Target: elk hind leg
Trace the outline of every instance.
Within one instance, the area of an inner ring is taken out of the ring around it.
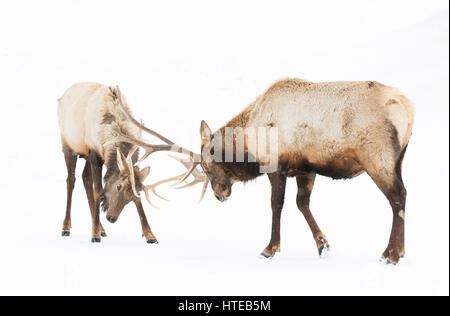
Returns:
[[[297,206],[304,216],[310,228],[313,235],[314,240],[316,243],[319,254],[322,258],[326,256],[330,249],[329,244],[325,235],[321,230],[315,220],[311,212],[310,207],[310,198],[312,190],[314,185],[316,174],[310,174],[297,176],[298,193],[297,194]]]
[[[71,149],[65,144],[63,144],[63,151],[67,169],[67,173],[68,173],[66,182],[67,184],[67,193],[66,212],[62,230],[62,236],[66,237],[70,236],[70,231],[72,227],[71,218],[72,195],[75,184],[76,179],[75,178],[75,173],[78,156],[76,152]]]
[[[401,169],[402,163],[406,148],[404,148],[399,154],[390,167],[380,168],[374,160],[373,163],[366,167],[366,170],[373,180],[389,201],[393,212],[393,222],[388,245],[382,256],[382,260],[387,263],[396,265],[405,254],[405,215],[406,197],[407,193],[402,178]],[[386,161],[386,159],[382,160],[378,158],[377,162]]]

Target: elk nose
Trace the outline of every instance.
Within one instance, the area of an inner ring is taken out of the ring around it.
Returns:
[[[111,223],[115,223],[116,221],[116,220],[113,216],[109,216],[111,217],[108,217],[108,221]]]

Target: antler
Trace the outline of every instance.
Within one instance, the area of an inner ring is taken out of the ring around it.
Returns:
[[[200,164],[201,159],[201,155],[195,153],[176,144],[170,140],[140,123],[132,116],[128,108],[123,105],[122,97],[119,87],[117,86],[112,90],[117,96],[117,103],[118,107],[129,120],[136,126],[142,130],[162,140],[165,144],[160,144],[156,145],[147,143],[142,140],[133,138],[121,132],[120,128],[116,125],[114,128],[115,138],[112,142],[126,142],[134,145],[134,150],[130,156],[130,162],[132,166],[131,158],[135,151],[137,146],[142,147],[145,151],[145,153],[137,163],[138,164],[144,160],[150,155],[155,152],[162,151],[169,151],[188,155],[191,161],[187,163],[185,160],[172,156],[171,157],[182,163],[188,170],[186,173],[178,176],[162,180],[151,185],[144,186],[144,191],[149,204],[153,205],[149,198],[149,190],[151,190],[154,194],[160,198],[165,199],[157,193],[155,188],[159,185],[178,180],[175,185],[178,185],[182,183],[192,174],[195,179],[191,182],[176,189],[186,188],[197,184],[203,182],[204,184],[202,191],[201,197],[199,202],[203,200],[209,182],[206,175],[196,167]],[[134,184],[134,175],[133,178],[133,192],[138,197]]]
[[[203,182],[204,184],[201,192],[201,196],[199,201],[200,203],[203,199],[205,195],[207,187],[208,187],[209,181],[208,177],[203,172],[199,170],[195,164],[196,163],[190,162],[186,162],[185,160],[175,156],[171,155],[168,155],[172,158],[178,161],[184,165],[189,171],[185,174],[181,176],[184,176],[174,185],[177,185],[184,181],[188,178],[191,173],[194,178],[195,179],[193,181],[182,186],[176,187],[176,189],[182,189],[190,187]]]
[[[158,197],[164,200],[169,201],[157,193],[156,187],[163,184],[172,182],[177,181],[174,185],[175,186],[185,181],[186,177],[187,179],[189,175],[186,174],[190,172],[195,177],[193,181],[186,184],[175,188],[178,189],[182,189],[190,187],[195,185],[199,183],[204,183],[204,184],[199,202],[201,202],[204,198],[209,181],[206,175],[201,171],[196,168],[192,169],[193,162],[188,162],[181,158],[171,155],[168,156],[182,163],[184,167],[189,170],[187,171],[189,172],[181,174],[177,176],[161,180],[153,184],[145,186],[143,188],[146,198],[150,205],[155,206],[150,200],[149,195],[149,189]]]
[[[193,159],[196,164],[201,160],[200,155],[193,152],[176,144],[170,140],[140,123],[132,116],[128,108],[123,105],[122,97],[120,90],[118,86],[116,86],[115,91],[117,95],[118,104],[119,108],[132,123],[139,128],[144,131],[160,139],[168,145],[154,145],[146,143],[140,140],[135,139],[124,134],[116,127],[116,132],[121,141],[130,143],[135,144],[143,148],[146,152],[143,156],[138,163],[142,162],[144,160],[151,154],[158,151],[170,151],[184,154],[189,155],[191,159]]]
[[[155,195],[156,196],[163,200],[168,201],[168,200],[156,192],[156,187],[160,185],[178,180],[182,175],[178,175],[180,176],[173,177],[166,179],[161,180],[153,184],[144,186],[143,187],[144,192],[148,203],[154,207],[157,207],[150,201],[149,194],[149,190],[151,190]]]
[[[121,92],[118,86],[114,87],[116,88],[110,88],[115,90],[113,90],[117,96],[117,97],[119,108],[131,122],[143,130],[152,135],[160,139],[166,143],[170,145],[176,145],[173,142],[156,132],[146,127],[141,123],[140,123],[132,116],[130,112],[127,108],[123,106]]]
[[[139,197],[140,196],[137,191],[136,186],[134,172],[134,165],[132,161],[132,157],[138,148],[139,147],[135,145],[130,151],[127,156],[126,160],[128,167],[130,175],[130,180],[132,188],[133,194],[137,197]]]
[[[134,166],[132,161],[132,157],[138,148],[138,146],[133,146],[133,147],[129,152],[127,156],[128,157],[124,157],[119,148],[116,148],[117,161],[121,174],[122,172],[126,173],[130,180],[133,193],[136,197],[140,197],[136,189],[136,186],[134,172]]]

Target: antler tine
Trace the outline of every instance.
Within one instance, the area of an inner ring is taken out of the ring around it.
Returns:
[[[136,145],[134,145],[131,150],[130,150],[126,159],[128,166],[130,174],[130,177],[129,177],[131,184],[133,193],[136,197],[140,197],[139,193],[137,192],[134,174],[134,165],[132,159],[132,157],[138,148],[138,146]]]
[[[191,174],[194,176],[195,180],[190,183],[187,184],[180,187],[175,188],[178,189],[182,189],[190,187],[202,182],[204,183],[201,193],[201,196],[199,202],[200,203],[203,199],[205,195],[209,182],[209,181],[208,177],[196,168],[198,164],[196,164],[192,162],[186,162],[185,160],[175,156],[171,155],[168,156],[178,161],[184,165],[189,171],[184,176],[181,180],[185,180]]]
[[[209,182],[209,181],[208,177],[205,177],[204,183],[201,194],[200,201],[199,199],[198,203],[202,202],[202,201],[204,198]]]
[[[178,189],[184,189],[189,187],[194,186],[199,183],[203,182],[203,180],[193,180],[193,181],[184,185],[175,187],[173,188]],[[186,174],[181,175],[183,176]]]
[[[189,162],[184,159],[181,158],[173,155],[169,155],[171,158],[176,160],[182,164],[183,164],[185,168],[189,170],[192,166],[193,161],[189,161]],[[192,171],[192,175],[197,179],[203,179],[204,176],[206,176],[197,169],[195,169]],[[199,163],[195,164],[198,165],[198,164]]]
[[[171,155],[168,156],[176,160],[182,164],[189,171],[185,174],[184,174],[182,178],[175,184],[173,185],[175,186],[185,181],[191,174],[194,176],[195,180],[183,186],[176,188],[179,189],[186,188],[194,185],[204,181],[205,175],[200,172],[196,167],[197,167],[199,163],[192,162],[192,161],[188,162],[185,160],[181,158]]]
[[[169,178],[161,180],[155,183],[150,185],[146,185],[145,187],[147,190],[149,189],[158,197],[164,200],[168,201],[168,200],[160,195],[156,192],[156,187],[160,185],[178,180],[181,175],[178,176]]]
[[[157,206],[152,203],[149,197],[149,193],[147,188],[144,187],[143,190],[144,188],[144,194],[145,192],[146,199],[149,204],[150,205],[155,208],[159,208]]]
[[[147,157],[152,153],[146,150],[145,154],[141,157],[137,163],[138,164],[139,164],[147,158]]]
[[[153,184],[144,186],[143,188],[146,198],[148,202],[151,206],[156,207],[150,200],[149,194],[149,190],[151,190],[155,195],[156,196],[163,200],[168,201],[170,201],[169,200],[160,195],[156,190],[156,187],[160,185],[178,180],[183,174],[180,175],[175,177],[173,177],[161,180]]]
[[[180,184],[186,180],[195,170],[198,164],[194,162],[193,164],[186,174],[184,174],[184,176],[178,180],[178,181],[175,185],[175,186]]]

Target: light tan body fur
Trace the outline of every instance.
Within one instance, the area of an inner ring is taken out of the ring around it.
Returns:
[[[69,88],[59,100],[58,113],[59,123],[62,140],[73,150],[79,154],[87,157],[91,149],[95,150],[106,162],[106,157],[116,152],[116,144],[106,144],[114,138],[113,126],[116,124],[130,135],[140,140],[142,131],[130,122],[126,118],[117,107],[112,98],[110,87],[95,83],[78,83]],[[113,115],[115,118],[114,124],[107,122],[109,114]],[[123,97],[123,105],[129,108]]]
[[[296,168],[302,159],[319,168],[332,166],[356,175],[363,171],[359,161],[365,156],[375,153],[382,153],[382,160],[376,163],[391,166],[395,164],[397,154],[386,148],[386,144],[391,144],[393,126],[397,132],[398,143],[402,150],[408,143],[414,119],[414,108],[411,102],[396,89],[374,82],[338,82],[314,83],[296,79],[285,79],[274,84],[245,111],[247,119],[246,128],[268,126],[278,127],[278,157]]]

